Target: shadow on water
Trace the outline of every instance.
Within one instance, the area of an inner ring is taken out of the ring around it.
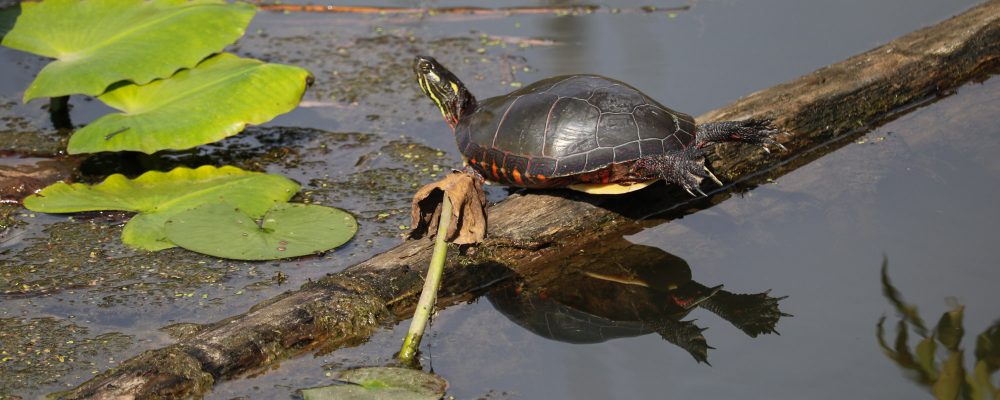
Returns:
[[[774,329],[781,318],[791,316],[780,310],[778,302],[786,297],[773,297],[768,293],[737,294],[723,290],[723,285],[709,287],[692,279],[692,269],[685,260],[655,247],[632,244],[622,237],[598,250],[598,254],[577,253],[562,263],[554,263],[528,278],[520,278],[504,284],[488,293],[487,297],[495,308],[516,324],[540,336],[562,342],[578,344],[599,343],[618,338],[633,337],[655,333],[665,340],[685,350],[699,362],[708,362],[708,350],[712,348],[702,333],[705,329],[684,318],[695,308],[701,308],[714,313],[751,337],[778,332]]]

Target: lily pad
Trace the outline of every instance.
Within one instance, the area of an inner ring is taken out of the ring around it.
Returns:
[[[323,387],[302,390],[302,394],[305,400],[328,400],[332,399],[355,400],[436,400],[443,397],[448,386],[447,381],[436,375],[413,369],[390,367],[379,367],[377,368],[361,368],[339,372],[336,378],[348,383]]]
[[[3,39],[4,46],[58,59],[44,67],[25,92],[24,101],[42,97],[53,97],[79,93],[96,96],[104,92],[111,84],[121,81],[130,81],[141,84],[168,77],[181,68],[190,68],[212,53],[218,52],[241,36],[255,13],[254,5],[239,2],[227,3],[220,0],[50,0],[41,2],[22,2],[22,12],[15,26]]]
[[[248,215],[257,216],[263,215],[273,204],[287,201],[298,191],[299,185],[283,176],[246,171],[230,166],[203,166],[196,169],[179,167],[167,173],[155,171],[147,172],[135,179],[129,179],[119,174],[111,175],[104,181],[95,185],[56,183],[23,200],[25,207],[36,212],[60,213],[105,210],[135,211],[139,213],[123,228],[123,242],[131,246],[148,250],[159,250],[175,246],[166,237],[163,227],[165,221],[177,213],[208,202],[224,202],[235,205]]]
[[[261,124],[295,108],[298,104],[311,78],[310,73],[302,68],[286,65],[265,63],[257,60],[240,58],[232,54],[224,53],[207,59],[193,69],[181,71],[169,79],[155,81],[146,85],[129,84],[115,88],[100,96],[100,100],[123,112],[102,116],[74,134],[68,142],[68,151],[72,154],[129,150],[149,153],[169,149],[185,149],[219,140],[239,133],[248,124]]]
[[[173,243],[190,250],[222,258],[245,260],[267,260],[293,257],[311,254],[331,249],[345,243],[353,237],[357,230],[357,224],[355,218],[343,210],[324,206],[287,203],[276,204],[258,221],[239,207],[228,204],[215,203],[202,205],[175,215],[165,224],[167,237]]]

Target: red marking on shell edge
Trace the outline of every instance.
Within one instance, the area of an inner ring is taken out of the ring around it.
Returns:
[[[517,169],[513,169],[512,175],[513,177],[515,182],[520,185],[523,185],[524,183],[522,180],[521,174],[520,173]]]
[[[491,167],[492,175],[493,178],[498,180],[500,177],[498,173],[497,165],[494,162]]]
[[[545,181],[546,179],[546,177],[545,176],[541,174],[537,174],[536,177],[537,180],[541,181]]]

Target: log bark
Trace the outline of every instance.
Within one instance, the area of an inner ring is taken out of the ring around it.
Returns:
[[[387,14],[429,16],[449,14],[479,16],[504,17],[518,15],[536,15],[540,14],[563,15],[582,15],[600,12],[615,13],[647,13],[661,12],[665,13],[685,11],[691,10],[689,5],[670,7],[657,7],[649,6],[633,8],[609,8],[596,5],[586,5],[535,7],[524,6],[516,7],[487,8],[483,7],[449,7],[427,8],[396,7],[360,6],[306,5],[265,3],[256,5],[260,10],[276,12],[302,12],[325,13],[362,14],[389,15]]]
[[[789,150],[768,155],[756,147],[719,145],[708,159],[717,175],[735,185],[694,200],[680,190],[662,185],[621,196],[589,196],[568,191],[526,192],[516,194],[489,209],[489,236],[484,244],[461,251],[453,248],[447,264],[439,307],[515,273],[526,279],[556,275],[539,272],[574,251],[598,245],[605,238],[624,234],[717,204],[767,171],[770,177],[782,175],[843,145],[862,132],[886,122],[919,105],[947,95],[963,83],[996,73],[1000,64],[1000,0],[991,0],[936,25],[910,33],[885,45],[793,80],[758,92],[698,118],[700,122],[761,117],[773,118],[788,134],[778,139]],[[202,327],[172,346],[143,353],[57,397],[79,399],[200,397],[216,382],[261,371],[280,359],[313,350],[327,351],[363,341],[378,326],[408,317],[423,284],[422,273],[429,263],[432,241],[416,239],[342,271],[261,304],[242,314]]]

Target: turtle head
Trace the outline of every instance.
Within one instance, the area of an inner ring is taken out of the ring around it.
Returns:
[[[432,99],[439,108],[447,123],[454,129],[460,118],[472,112],[476,106],[476,99],[456,76],[430,56],[416,56],[413,62],[413,69],[422,90],[428,97]]]

